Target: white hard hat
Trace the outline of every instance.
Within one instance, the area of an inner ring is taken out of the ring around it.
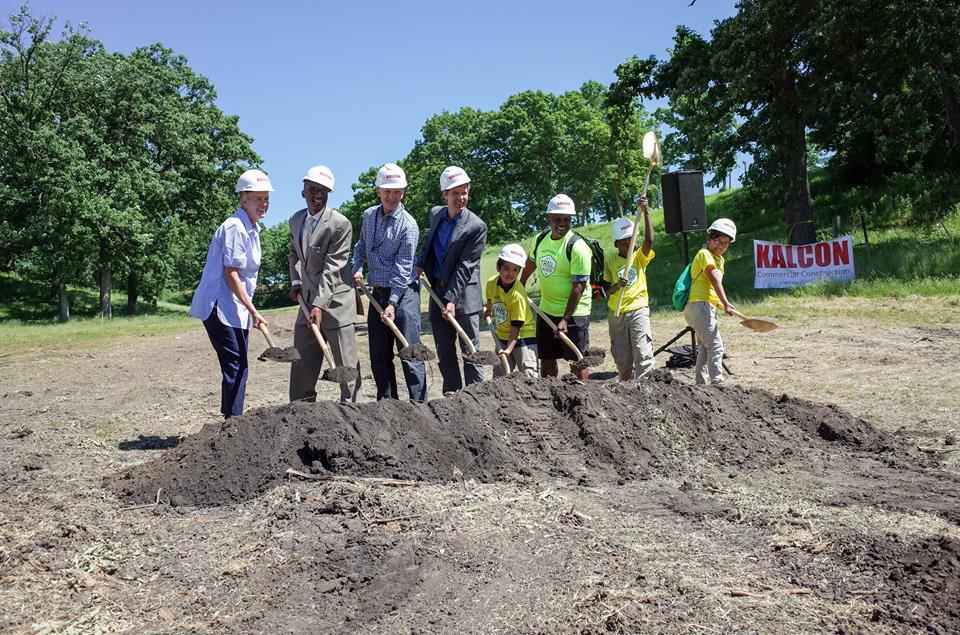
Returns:
[[[632,237],[634,229],[634,225],[633,222],[626,218],[621,218],[614,221],[611,226],[611,234],[614,241]]]
[[[305,175],[302,180],[316,183],[326,187],[332,192],[334,189],[335,178],[332,172],[327,166],[319,165],[310,168]]]
[[[440,177],[440,189],[442,193],[448,190],[471,182],[471,179],[463,169],[456,166],[448,166],[442,173]]]
[[[499,254],[499,259],[516,265],[522,268],[525,266],[527,259],[526,253],[522,246],[518,244],[508,244],[502,248]]]
[[[719,218],[712,223],[708,228],[708,232],[714,231],[730,236],[731,242],[735,242],[737,230],[735,223],[731,220],[726,218]]]
[[[387,163],[380,168],[376,176],[375,187],[383,189],[402,189],[408,187],[404,170],[394,163]]]
[[[269,178],[263,171],[256,169],[251,169],[242,173],[237,182],[235,192],[270,192],[274,191]]]
[[[576,212],[574,203],[570,197],[564,194],[558,194],[549,201],[546,211],[547,214],[575,215]]]

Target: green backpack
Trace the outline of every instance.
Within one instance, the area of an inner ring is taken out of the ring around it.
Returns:
[[[672,296],[672,304],[675,310],[682,312],[687,304],[693,282],[691,271],[692,262],[685,268],[675,283]],[[703,271],[697,276],[702,275]]]

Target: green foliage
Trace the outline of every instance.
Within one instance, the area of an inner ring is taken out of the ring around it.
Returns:
[[[960,5],[936,0],[895,0],[879,3],[868,0],[818,0],[796,3],[773,0],[740,0],[734,17],[717,22],[708,39],[683,26],[678,27],[670,57],[650,71],[650,64],[638,69],[637,59],[628,60],[619,83],[639,94],[669,96],[671,109],[663,119],[677,130],[668,139],[665,155],[675,164],[712,171],[714,185],[722,182],[741,153],[749,154],[753,161],[744,179],[755,202],[767,207],[782,206],[786,211],[787,233],[791,242],[814,241],[823,211],[813,212],[807,166],[823,163],[838,182],[832,198],[850,197],[857,215],[867,214],[877,226],[897,221],[889,213],[907,214],[903,222],[930,222],[942,217],[960,201],[960,58],[956,44],[960,39]],[[827,211],[830,216],[840,208],[839,203]]]
[[[455,113],[444,112],[429,118],[411,152],[398,162],[406,171],[409,185],[403,203],[424,229],[428,211],[434,206],[444,204],[439,188],[439,174],[449,165],[461,165],[472,177],[470,208],[485,218],[491,242],[523,235],[545,224],[543,212],[550,197],[562,191],[574,199],[582,223],[619,217],[622,207],[633,208],[630,200],[640,194],[647,164],[642,155],[642,135],[657,124],[640,105],[632,100],[615,104],[608,99],[608,89],[595,82],[587,82],[578,90],[555,96],[541,91],[528,91],[509,97],[497,111],[488,112],[465,108]],[[370,168],[353,187],[355,197],[340,209],[352,221],[357,232],[362,210],[379,203],[373,185],[376,168]],[[651,181],[655,197],[658,178]]]
[[[909,228],[883,229],[870,234],[871,247],[869,257],[861,235],[854,230],[854,255],[857,279],[846,283],[834,282],[782,290],[753,288],[754,276],[752,240],[782,241],[779,229],[779,211],[758,206],[747,188],[722,192],[707,197],[708,218],[731,217],[738,225],[738,239],[727,253],[724,285],[733,302],[757,302],[769,297],[839,296],[844,295],[874,298],[911,295],[956,296],[960,281],[960,212],[954,212],[940,225],[930,226],[925,229]],[[654,250],[657,254],[647,271],[651,310],[672,311],[671,295],[674,282],[685,266],[682,235],[665,235],[662,210],[651,210],[655,234]],[[610,222],[574,228],[582,234],[599,240],[605,251],[613,249],[610,237]],[[494,274],[497,255],[503,244],[491,242],[481,259],[481,277],[484,281]],[[688,246],[691,259],[703,245],[705,233],[688,234]],[[605,304],[593,303],[592,317],[597,320],[606,316]],[[527,291],[534,297],[540,293],[533,277]],[[521,244],[528,250],[533,240],[533,234],[523,237]]]
[[[261,231],[261,240],[262,256],[255,298],[257,306],[266,308],[292,305],[288,295],[291,287],[289,271],[289,260],[291,235],[289,224],[285,222]]]
[[[154,303],[173,276],[196,279],[198,268],[188,277],[183,262],[195,263],[214,229],[235,202],[231,184],[241,170],[259,160],[250,147],[251,139],[239,131],[236,117],[226,116],[217,108],[212,84],[189,68],[185,59],[158,44],[138,49],[129,55],[107,54],[101,43],[68,28],[56,43],[50,38],[54,18],[34,18],[24,5],[0,34],[0,131],[0,261],[23,276],[47,282],[54,291],[99,280],[106,314],[110,274],[126,280],[132,308],[140,295]]]

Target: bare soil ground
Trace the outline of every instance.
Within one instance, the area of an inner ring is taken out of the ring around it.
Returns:
[[[200,326],[180,335],[119,339],[107,350],[54,348],[0,358],[0,629],[11,632],[698,632],[957,632],[960,628],[960,390],[960,324],[955,301],[843,299],[764,305],[781,329],[760,336],[729,321],[723,331],[735,375],[723,388],[695,388],[689,371],[659,372],[651,381],[616,383],[610,356],[590,382],[506,377],[418,407],[407,402],[373,403],[365,336],[360,333],[364,404],[285,404],[287,366],[254,361],[266,344],[253,338],[247,414],[223,425],[218,413],[219,383],[215,357]],[[682,328],[679,315],[659,315],[652,321],[660,342]],[[274,317],[277,345],[289,342],[294,311]],[[605,323],[591,327],[592,345],[607,346]],[[439,397],[439,372],[430,364],[431,397]],[[339,388],[321,381],[322,394],[334,398]]]

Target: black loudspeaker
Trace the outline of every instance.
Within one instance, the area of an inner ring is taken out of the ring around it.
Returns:
[[[663,174],[661,180],[665,228],[667,234],[682,232],[703,231],[707,229],[703,175],[702,171],[683,170]]]

